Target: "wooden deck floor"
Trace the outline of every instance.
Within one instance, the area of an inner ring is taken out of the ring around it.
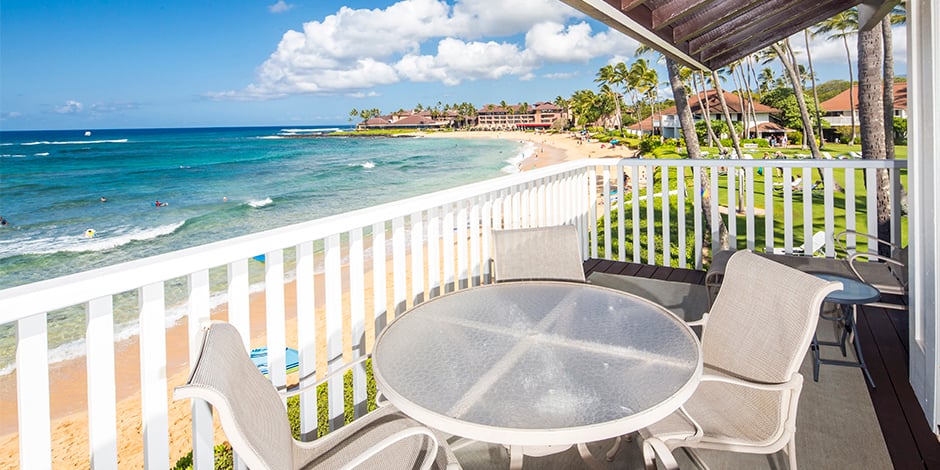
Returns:
[[[876,385],[876,389],[868,388],[892,463],[896,469],[940,469],[940,442],[931,430],[909,383],[908,318],[906,311],[867,307],[862,307],[857,321],[859,337],[868,368]],[[704,284],[705,272],[589,258],[584,264],[586,277],[595,272],[600,272],[698,284]]]

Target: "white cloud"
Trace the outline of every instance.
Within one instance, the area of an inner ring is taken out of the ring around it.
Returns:
[[[12,111],[8,112],[0,112],[0,120],[14,119],[22,116],[22,113],[21,113],[17,111]]]
[[[275,4],[268,6],[268,10],[272,13],[282,13],[288,11],[294,7],[294,5],[286,3],[284,0],[278,0]]]
[[[76,114],[82,112],[83,107],[82,103],[74,100],[68,100],[64,105],[58,106],[54,108],[55,112],[61,114]]]
[[[537,69],[546,63],[584,63],[592,58],[620,51],[636,44],[619,33],[602,32],[595,34],[577,11],[556,0],[457,0],[452,6],[445,0],[401,0],[383,9],[355,9],[343,6],[334,14],[304,24],[301,31],[290,30],[284,33],[275,51],[257,69],[254,82],[240,90],[206,93],[208,98],[242,100],[268,99],[297,94],[350,94],[363,93],[372,88],[401,81],[438,82],[453,86],[467,80],[497,79],[512,75],[524,80],[532,80]],[[438,49],[433,53],[427,52],[436,41]],[[573,18],[578,23],[568,26],[564,24]]]
[[[814,38],[811,34],[809,44],[814,64],[846,64],[846,50],[845,43],[841,38],[829,40],[825,34]],[[892,27],[892,36],[895,64],[906,63],[906,29],[902,26]],[[789,37],[790,45],[797,54],[798,60],[805,61],[806,43],[802,32]],[[857,36],[848,36],[848,49],[854,65],[857,61]]]

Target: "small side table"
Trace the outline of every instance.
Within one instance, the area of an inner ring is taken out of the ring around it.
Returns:
[[[841,305],[841,315],[829,316],[820,313],[821,318],[828,320],[843,322],[840,341],[819,341],[815,333],[811,347],[814,356],[813,379],[818,382],[819,368],[820,364],[845,366],[861,368],[870,386],[875,389],[875,385],[865,363],[855,326],[856,308],[860,305],[876,301],[881,297],[879,291],[870,285],[851,278],[836,275],[820,273],[812,273],[823,280],[842,282],[844,289],[831,293],[824,301]],[[843,356],[846,356],[845,343],[850,334],[858,362],[824,359],[820,358],[819,347],[823,345],[830,346],[839,346]]]

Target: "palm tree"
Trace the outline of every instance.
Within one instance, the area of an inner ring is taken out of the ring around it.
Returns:
[[[707,136],[708,140],[707,144],[710,148],[714,142],[716,143],[720,153],[724,153],[724,148],[720,140],[716,135],[711,125],[711,117],[708,93],[708,89],[704,72],[700,70],[698,73],[701,83],[703,91],[703,94],[699,102],[700,108],[704,109],[704,113],[703,113],[707,131]]]
[[[818,24],[813,31],[813,37],[828,33],[827,39],[832,40],[841,38],[843,40],[846,52],[849,71],[849,82],[850,84],[849,93],[851,113],[851,129],[850,144],[854,144],[856,137],[855,110],[856,110],[853,86],[854,80],[848,37],[857,33],[858,29],[858,13],[856,7],[842,12]]]
[[[800,112],[804,133],[804,137],[803,141],[809,144],[811,154],[814,159],[820,159],[821,156],[814,132],[813,127],[806,105],[804,91],[798,73],[796,60],[787,38],[782,43],[776,43],[771,46],[776,55],[780,60],[786,70],[791,82]]]
[[[690,159],[701,159],[701,154],[699,144],[685,87],[680,77],[681,73],[677,64],[667,57],[666,64],[670,84],[672,88],[680,123],[688,154]],[[730,244],[727,228],[720,217],[718,223],[719,242],[722,249],[727,249]],[[703,214],[710,214],[711,194],[704,193],[701,200]],[[702,187],[708,187],[709,177],[705,172],[701,172],[700,176]],[[706,233],[711,233],[710,224],[710,217],[704,217],[706,228]]]
[[[762,95],[767,92],[774,86],[775,79],[773,71],[770,67],[764,67],[761,71],[758,80],[759,90]]]
[[[620,62],[615,65],[606,65],[599,70],[596,75],[595,82],[600,84],[602,92],[612,95],[616,106],[617,118],[617,124],[621,134],[621,137],[625,137],[622,122],[622,111],[620,106],[621,96],[618,89],[627,81],[627,70],[624,62]]]
[[[883,122],[884,116],[884,108],[882,100],[882,74],[881,65],[883,49],[881,27],[858,31],[859,89],[859,118],[862,134],[862,158],[875,160],[886,158],[885,126]],[[891,217],[890,196],[890,179],[886,170],[881,169],[876,172],[876,189],[878,236],[890,240],[890,221]],[[888,255],[891,253],[884,253],[879,250],[880,254]],[[885,88],[890,84],[884,84]]]
[[[821,117],[820,104],[817,90],[816,77],[814,72],[809,42],[809,28],[804,29],[804,40],[805,44],[809,69],[809,73],[813,90],[813,96],[815,111],[817,133],[820,139],[820,148],[824,147],[822,138],[823,134],[821,122]]]
[[[890,26],[897,24],[904,24],[906,20],[906,13],[903,4],[894,8],[882,21],[883,47],[884,54],[883,63],[883,90],[886,151],[887,159],[895,159],[894,144],[894,128],[893,124],[894,114],[894,72],[893,49],[893,34]],[[906,205],[906,191],[902,196],[902,205]]]
[[[723,116],[728,127],[734,149],[736,154],[736,158],[741,158],[743,153],[741,149],[740,142],[731,119],[730,112],[725,99],[723,91],[720,84],[720,79],[717,71],[712,71],[712,80],[721,105]]]
[[[640,58],[635,61],[631,66],[627,75],[627,82],[635,91],[639,95],[647,96],[650,100],[650,115],[652,120],[652,97],[654,96],[652,92],[658,83],[658,76],[655,70],[650,67],[646,59]],[[637,102],[637,118],[640,119],[639,99]],[[642,123],[640,129],[642,135]],[[654,131],[651,125],[651,133]]]

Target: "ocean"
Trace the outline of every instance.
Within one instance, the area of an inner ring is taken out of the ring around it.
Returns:
[[[11,287],[253,233],[513,173],[518,163],[535,149],[531,144],[508,140],[310,136],[342,128],[343,126],[291,128],[284,127],[43,131],[0,131],[0,214],[8,223],[0,227],[0,290]],[[84,328],[84,310],[74,309],[50,313],[50,345],[53,361],[83,353],[83,344],[74,336]],[[116,327],[119,337],[134,333],[136,293],[116,298]],[[15,348],[14,325],[0,325],[0,374],[11,371]]]

